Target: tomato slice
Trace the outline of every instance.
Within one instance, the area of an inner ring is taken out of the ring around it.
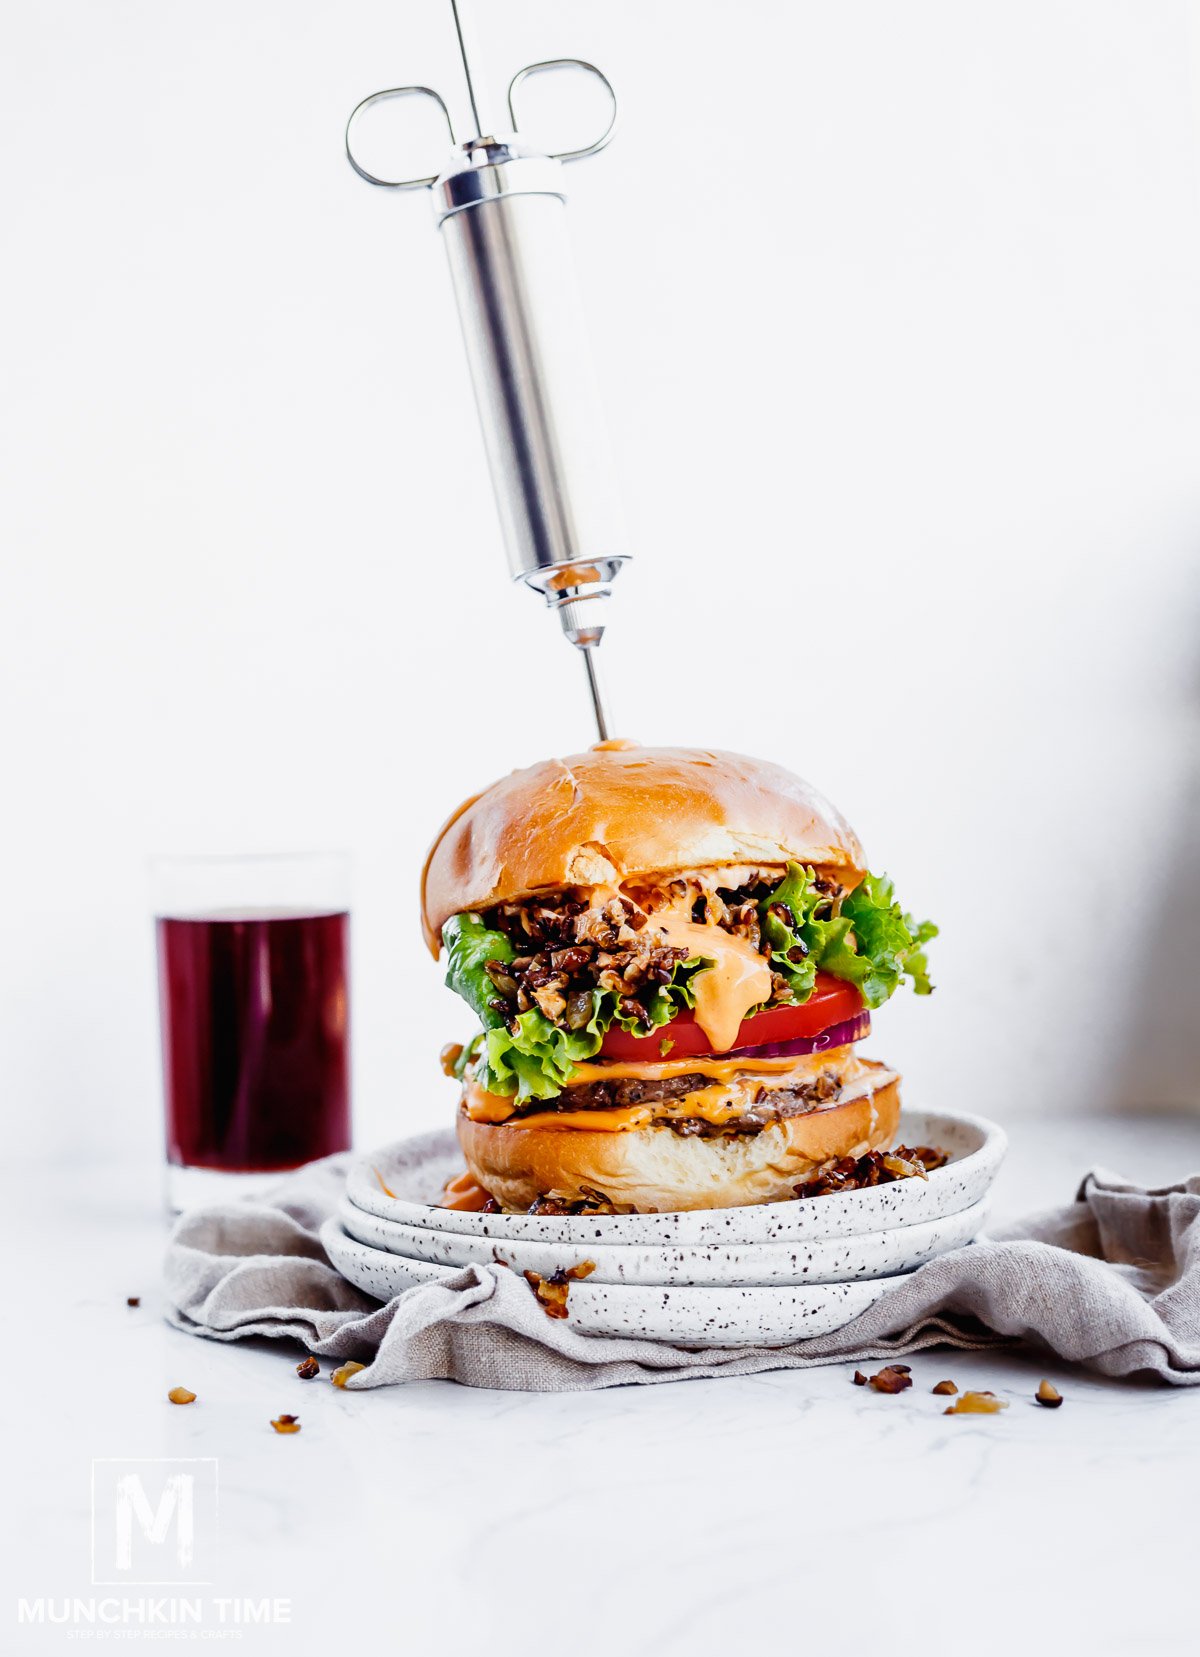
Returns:
[[[853,1018],[862,1008],[862,998],[856,986],[827,974],[818,973],[813,994],[803,1005],[772,1007],[751,1016],[741,1023],[733,1048],[740,1048],[815,1036],[835,1025]],[[635,1035],[614,1024],[604,1036],[599,1057],[624,1060],[653,1061],[713,1053],[713,1049],[691,1012],[685,1010],[664,1026],[644,1036]],[[671,1043],[665,1054],[662,1050],[665,1040]]]

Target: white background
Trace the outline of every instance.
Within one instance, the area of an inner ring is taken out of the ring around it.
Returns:
[[[1200,34],[1193,8],[1169,0],[956,4],[509,0],[479,8],[493,99],[519,64],[564,53],[596,59],[619,87],[624,122],[609,152],[572,170],[570,209],[634,551],[605,655],[621,730],[642,740],[736,747],[790,763],[838,801],[910,906],[941,921],[934,1000],[901,998],[878,1017],[875,1047],[906,1070],[914,1097],[996,1113],[1200,1105],[1197,578],[1200,531]],[[364,1144],[445,1118],[452,1095],[435,1053],[470,1026],[418,939],[415,884],[426,841],[456,801],[508,768],[591,740],[580,669],[533,597],[508,588],[443,258],[424,199],[369,190],[345,165],[340,132],[351,105],[376,87],[424,80],[460,96],[448,12],[441,4],[25,0],[7,11],[0,88],[4,178],[3,583],[0,590],[5,878],[0,966],[7,1151],[139,1155],[159,1136],[155,988],[143,864],[147,851],[347,845],[358,855],[354,991],[358,1133]]]

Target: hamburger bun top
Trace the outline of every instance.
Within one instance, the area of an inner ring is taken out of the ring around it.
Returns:
[[[566,887],[596,887],[691,870],[738,865],[781,869],[792,860],[858,879],[865,867],[863,850],[851,827],[808,783],[776,764],[732,753],[686,748],[643,748],[628,742],[608,742],[581,754],[544,761],[510,774],[460,806],[437,835],[423,870],[421,896],[424,937],[436,957],[442,928],[451,915]]]

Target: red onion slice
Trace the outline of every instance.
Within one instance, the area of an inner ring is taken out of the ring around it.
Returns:
[[[739,1048],[721,1056],[734,1059],[746,1057],[755,1058],[799,1057],[836,1048],[865,1038],[870,1032],[870,1014],[864,1010],[851,1019],[830,1028],[814,1036]]]

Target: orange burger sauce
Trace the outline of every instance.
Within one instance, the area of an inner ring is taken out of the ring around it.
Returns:
[[[453,1210],[475,1212],[482,1210],[491,1199],[490,1193],[480,1186],[469,1172],[465,1172],[446,1182],[440,1206]]]

